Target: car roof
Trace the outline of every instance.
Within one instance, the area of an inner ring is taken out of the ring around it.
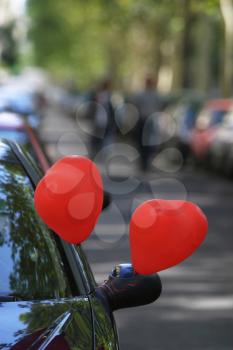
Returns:
[[[25,123],[22,117],[17,114],[10,112],[1,112],[0,115],[0,129],[12,129],[14,130],[25,129]]]
[[[215,99],[207,101],[204,107],[206,109],[216,109],[229,110],[232,106],[233,108],[233,99]]]

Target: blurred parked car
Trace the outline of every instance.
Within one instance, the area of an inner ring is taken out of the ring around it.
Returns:
[[[67,115],[75,118],[76,116],[77,110],[82,102],[83,101],[83,97],[77,94],[66,91],[65,91],[60,100],[60,105],[65,114]]]
[[[50,85],[46,92],[46,97],[49,102],[54,106],[55,106],[62,112],[66,115],[75,118],[77,115],[77,110],[84,101],[85,104],[85,98],[81,94],[77,92],[73,92],[69,91],[63,87],[58,86]]]
[[[222,122],[216,132],[215,136],[210,145],[208,153],[208,157],[210,164],[212,168],[228,175],[233,175],[233,109],[225,115],[223,122]]]
[[[227,112],[232,108],[233,104],[233,100],[229,99],[218,99],[214,100],[211,100],[206,103],[203,108],[200,112],[196,120],[195,127],[191,135],[190,144],[192,152],[195,158],[200,161],[204,161],[208,155],[208,151],[211,143],[215,137],[218,129],[224,118]]]
[[[169,146],[178,148],[181,152],[185,160],[187,158],[190,152],[190,139],[192,131],[194,127],[197,116],[202,106],[204,101],[204,97],[202,95],[193,93],[192,95],[187,95],[185,96],[173,105],[171,105],[165,109],[162,113],[159,113],[158,128],[158,137],[161,143],[164,142],[166,147]]]
[[[14,113],[6,112],[0,112],[0,137],[9,140],[14,141],[18,143],[27,151],[28,151],[31,156],[37,163],[43,172],[47,171],[49,167],[49,162],[45,155],[45,153],[42,147],[35,130],[32,129],[25,121],[21,116]]]
[[[80,246],[76,246],[66,243],[46,227],[37,214],[34,208],[34,190],[40,178],[40,174],[36,164],[29,159],[26,154],[17,144],[0,140],[0,282],[0,349],[5,350],[53,350],[57,349],[62,350],[82,349],[89,350],[115,350],[119,349],[113,311],[125,307],[141,305],[152,302],[159,297],[161,290],[161,283],[157,274],[150,276],[141,276],[135,274],[130,264],[121,264],[114,269],[109,278],[103,285],[97,286],[86,258]]]
[[[36,128],[40,125],[41,121],[41,117],[39,114],[39,110],[41,107],[42,95],[34,92],[29,91],[26,89],[22,89],[21,86],[13,85],[8,85],[0,87],[0,110],[13,112],[22,115],[27,122],[31,127]]]

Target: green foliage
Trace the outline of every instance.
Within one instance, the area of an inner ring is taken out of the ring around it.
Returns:
[[[29,36],[34,46],[34,58],[36,63],[46,68],[56,76],[63,79],[70,78],[75,79],[79,86],[84,88],[101,76],[110,74],[121,85],[125,77],[132,79],[135,75],[142,76],[147,72],[153,72],[157,73],[162,63],[171,64],[173,60],[171,50],[176,57],[176,52],[170,47],[178,45],[182,51],[182,46],[179,42],[187,39],[182,35],[188,29],[186,24],[187,8],[191,19],[190,26],[198,23],[197,19],[206,16],[214,18],[217,23],[221,22],[219,7],[219,0],[115,0],[66,0],[28,0],[28,11],[31,21]],[[170,63],[166,59],[170,53]]]
[[[88,81],[104,73],[106,63],[106,52],[107,48],[103,46],[107,40],[106,26],[104,16],[101,15],[99,3],[94,1],[88,1],[84,2],[71,0],[65,2],[61,0],[42,0],[40,1],[30,0],[28,4],[29,8],[29,13],[32,19],[30,34],[35,50],[35,61],[60,77],[65,78],[74,77],[82,85],[86,85]]]

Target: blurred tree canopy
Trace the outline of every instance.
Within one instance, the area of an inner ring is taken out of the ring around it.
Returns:
[[[16,40],[14,35],[15,25],[14,21],[12,21],[3,26],[0,26],[0,65],[2,62],[4,66],[14,67],[18,62],[18,49],[17,40]]]
[[[138,87],[142,82],[146,74],[154,74],[158,79],[159,88],[165,90],[187,88],[196,88],[204,91],[225,85],[224,91],[226,95],[231,93],[232,73],[228,66],[228,71],[231,75],[227,83],[223,67],[227,61],[229,66],[232,66],[232,50],[229,42],[233,40],[233,35],[223,14],[223,8],[229,7],[232,0],[125,0],[66,0],[28,0],[27,6],[30,19],[30,25],[29,36],[34,46],[34,58],[36,63],[52,72],[57,77],[63,79],[73,78],[81,88],[85,88],[103,75],[110,75],[118,86]]]

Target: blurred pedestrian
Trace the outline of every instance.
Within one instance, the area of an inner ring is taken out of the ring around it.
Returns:
[[[155,88],[155,81],[152,76],[147,76],[145,80],[145,86],[144,90],[137,94],[134,102],[138,110],[139,114],[139,119],[137,125],[135,134],[136,142],[140,155],[141,162],[141,166],[142,170],[147,171],[149,164],[149,160],[153,151],[155,151],[156,139],[155,121],[156,115],[155,113],[159,111],[160,107],[160,99],[158,94]]]
[[[91,114],[92,126],[92,133],[90,141],[91,153],[92,160],[96,155],[104,146],[109,144],[113,141],[116,129],[114,117],[114,111],[111,99],[112,95],[112,84],[110,79],[103,79],[97,87],[95,91],[92,91],[92,102],[90,105],[91,110],[88,112]]]

